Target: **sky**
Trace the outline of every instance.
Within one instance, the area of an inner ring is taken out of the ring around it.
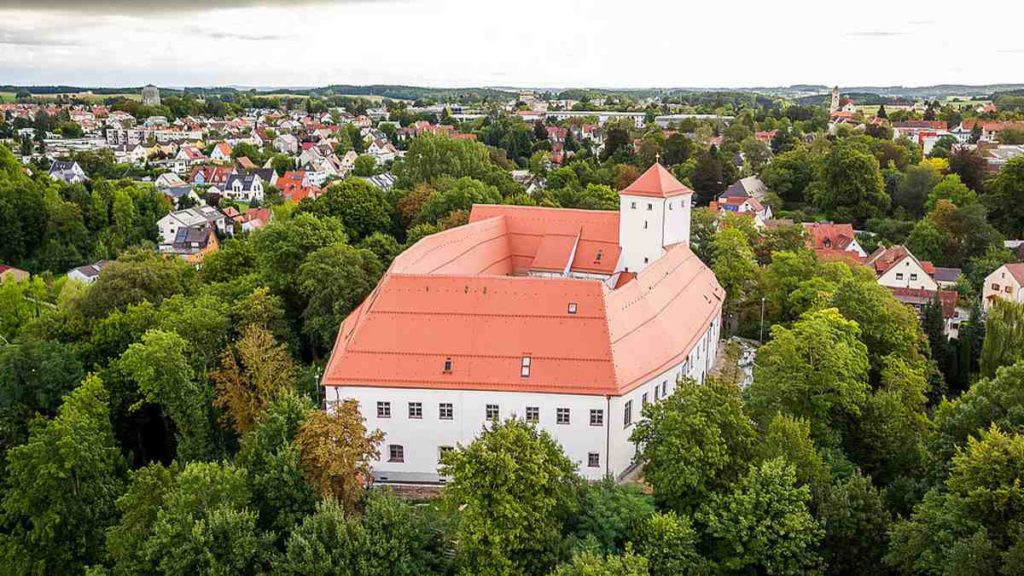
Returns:
[[[731,87],[782,86],[799,83],[851,86],[1024,83],[1024,36],[1019,33],[1024,1],[989,3],[975,14],[963,0],[826,2],[782,0],[687,1],[477,0],[0,0],[0,84],[60,84],[80,86],[138,86],[149,82],[166,87],[201,86],[303,87],[333,84],[398,84],[445,87],[488,86],[544,88],[577,87]]]

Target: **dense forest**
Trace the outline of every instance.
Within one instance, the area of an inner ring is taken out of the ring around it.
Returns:
[[[483,574],[506,575],[844,574],[1013,575],[1024,571],[1024,305],[999,304],[983,317],[978,306],[983,277],[1014,256],[1001,241],[1024,234],[1024,158],[989,176],[976,156],[943,144],[925,158],[916,144],[881,129],[823,136],[828,117],[820,108],[743,103],[731,125],[687,121],[672,132],[608,123],[599,151],[568,137],[563,148],[576,154],[561,167],[550,165],[547,126],[496,115],[458,126],[481,142],[426,135],[413,139],[392,167],[397,186],[386,193],[357,178],[335,182],[317,199],[273,206],[275,219],[261,231],[225,240],[198,268],[155,252],[155,221],[171,208],[148,184],[98,177],[86,185],[55,184],[40,169],[31,175],[0,145],[0,261],[33,271],[31,281],[0,283],[0,565],[9,574]],[[619,191],[659,158],[707,204],[737,177],[761,173],[779,217],[849,221],[868,231],[865,245],[905,243],[921,258],[965,270],[957,291],[972,313],[955,340],[946,340],[937,303],[917,315],[878,284],[872,271],[842,262],[822,262],[806,247],[800,225],[758,229],[747,219],[694,210],[692,246],[728,291],[724,314],[739,333],[756,339],[766,325],[751,384],[742,389],[740,371],[727,369],[702,384],[684,380],[666,400],[648,405],[633,431],[644,484],[585,483],[552,437],[516,418],[488,425],[476,441],[443,456],[446,483],[435,498],[412,498],[365,485],[383,437],[366,426],[353,402],[323,409],[318,380],[342,319],[361,302],[399,251],[428,234],[465,223],[473,203],[512,203],[615,210]],[[66,280],[67,268],[102,258],[115,259],[91,286]],[[530,195],[508,172],[521,166],[547,185]],[[764,129],[777,131],[769,144],[753,137]]]

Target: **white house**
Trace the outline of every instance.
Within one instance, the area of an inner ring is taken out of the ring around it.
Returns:
[[[98,278],[102,269],[111,262],[107,260],[101,260],[93,264],[78,267],[68,271],[67,278],[89,284],[95,282]]]
[[[263,179],[255,172],[250,172],[241,174],[233,174],[229,175],[223,189],[224,195],[230,199],[242,201],[248,203],[254,201],[262,203],[264,199],[265,192]]]
[[[216,208],[211,206],[198,206],[167,214],[157,222],[158,230],[160,234],[162,245],[170,245],[174,242],[179,230],[183,228],[212,228],[221,233],[227,232],[225,215]]]
[[[294,135],[288,134],[280,134],[273,141],[273,148],[279,152],[290,154],[294,154],[298,152],[299,144],[298,140]]]
[[[75,161],[54,161],[51,165],[49,173],[52,180],[64,182],[70,184],[83,183],[89,180],[86,174],[79,164]]]
[[[983,310],[987,311],[993,304],[994,300],[999,299],[1020,303],[1024,303],[1024,263],[1012,263],[1001,266],[986,277],[982,297]]]
[[[891,288],[908,288],[936,292],[940,287],[933,277],[935,267],[929,262],[920,262],[905,246],[897,245],[888,248],[880,247],[866,260],[865,264],[872,267],[876,272],[879,284]]]
[[[232,153],[233,149],[231,145],[226,142],[219,142],[214,147],[210,155],[210,159],[217,162],[230,162],[232,159]]]
[[[586,479],[621,478],[631,470],[636,448],[629,438],[645,404],[658,401],[670,394],[684,375],[702,382],[713,366],[719,339],[723,288],[688,246],[690,191],[657,164],[621,193],[622,212],[488,205],[474,205],[468,224],[426,237],[398,256],[370,296],[344,321],[323,378],[329,410],[348,398],[357,401],[368,428],[385,432],[381,456],[373,465],[374,476],[381,482],[441,482],[437,459],[446,451],[473,441],[487,421],[517,417],[550,432]]]

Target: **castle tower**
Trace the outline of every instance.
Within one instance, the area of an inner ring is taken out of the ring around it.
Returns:
[[[840,110],[840,94],[838,86],[833,88],[831,96],[830,112],[832,113],[836,112]]]
[[[617,267],[619,271],[639,272],[663,255],[666,247],[679,243],[689,243],[690,217],[693,191],[678,181],[661,163],[657,162],[620,194],[619,242],[622,250]]]
[[[142,89],[142,103],[147,106],[159,106],[161,102],[159,90],[156,86],[149,84]]]

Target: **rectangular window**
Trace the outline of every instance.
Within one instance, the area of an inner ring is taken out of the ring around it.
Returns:
[[[624,427],[630,426],[632,422],[632,400],[630,400],[625,403],[624,408],[624,416],[623,414]]]
[[[653,209],[653,205],[652,203],[648,203],[647,205],[647,209],[648,211],[652,211]]]
[[[443,371],[446,373],[451,373],[452,371],[453,364],[452,360],[449,356],[445,361],[444,363],[444,367]]]
[[[389,447],[389,462],[404,462],[404,448],[402,445],[390,444]]]
[[[648,229],[648,221],[645,220],[644,223],[644,229]]]
[[[391,409],[390,402],[378,401],[377,404],[377,418],[391,418]]]
[[[595,452],[589,452],[588,455],[588,467],[596,468],[600,466],[600,457],[599,453]]]
[[[1000,286],[998,284],[994,283],[991,285],[991,289],[994,291],[998,291],[1000,290]]]
[[[560,425],[566,425],[570,424],[570,408],[556,408],[556,423]]]
[[[913,274],[910,274],[910,280],[912,281],[916,281],[918,277],[919,276],[915,273],[911,273]]]
[[[603,426],[603,421],[604,417],[603,410],[599,409],[590,409],[590,426]]]
[[[899,280],[903,280],[903,273],[896,273],[896,279]]]
[[[439,457],[438,462],[441,463],[445,455],[452,452],[455,449],[451,446],[439,446],[438,453],[439,451]]]
[[[525,420],[529,423],[539,423],[539,407],[528,406],[526,409],[526,415]]]
[[[532,360],[530,356],[523,356],[521,363],[521,377],[528,377],[530,376]]]
[[[496,404],[487,404],[485,410],[485,416],[487,420],[497,420],[499,417],[499,406]]]
[[[408,417],[411,419],[422,419],[422,403],[418,402],[410,402],[408,406]]]
[[[673,210],[673,203],[671,202],[668,203],[668,208],[669,210]]]
[[[631,202],[631,204],[630,208],[632,209],[636,209],[636,202]]]
[[[449,403],[439,403],[439,419],[444,420],[453,420],[453,404]]]
[[[1009,294],[1012,290],[1012,287],[1008,285],[1008,286],[1005,287],[1004,292]]]
[[[646,406],[648,403],[648,395],[647,393],[643,393],[642,396],[642,406]]]

